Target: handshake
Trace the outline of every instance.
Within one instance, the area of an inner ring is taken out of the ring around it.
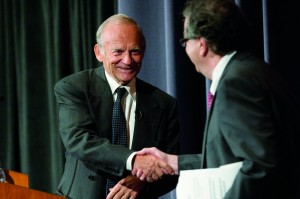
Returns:
[[[160,179],[165,175],[178,175],[178,156],[174,155],[167,154],[161,151],[154,147],[150,148],[145,148],[135,154],[132,163],[132,175],[128,175],[128,176],[120,180],[110,191],[106,199],[125,198],[135,199],[139,194],[147,182],[149,183],[154,182]]]
[[[178,157],[177,155],[173,155],[167,154],[161,151],[154,147],[150,148],[145,148],[138,152],[135,156],[133,160],[133,164],[132,175],[137,177],[142,181],[153,182],[158,180],[164,176],[162,175],[178,175]]]

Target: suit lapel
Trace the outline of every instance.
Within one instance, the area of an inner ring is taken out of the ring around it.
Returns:
[[[96,123],[98,129],[101,134],[102,137],[111,138],[111,120],[112,116],[113,98],[110,88],[105,76],[103,67],[98,67],[100,68],[95,69],[95,71],[91,76],[91,81],[92,83],[90,89],[90,100],[91,104],[89,108],[92,115],[93,119]]]
[[[214,97],[210,110],[208,111],[207,118],[205,124],[203,139],[202,150],[203,158],[201,162],[201,168],[205,168],[206,166],[206,147],[207,139],[208,129],[210,124],[210,120],[212,115],[214,106],[213,106],[215,99],[217,95],[217,91],[214,96]]]
[[[133,139],[132,148],[137,150],[147,146],[150,142],[153,146],[152,140],[155,135],[154,129],[158,129],[159,122],[162,115],[162,111],[159,107],[153,95],[154,88],[149,86],[140,80],[138,78],[136,83],[137,99],[136,105],[135,124],[134,135]]]

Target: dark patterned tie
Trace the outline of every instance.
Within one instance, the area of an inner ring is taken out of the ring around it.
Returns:
[[[127,137],[126,124],[126,120],[122,109],[121,102],[122,96],[125,94],[126,90],[125,88],[118,87],[116,91],[117,93],[117,98],[115,102],[113,107],[112,120],[112,144],[119,145],[126,147],[127,147]],[[107,195],[109,192],[109,188],[113,188],[116,183],[109,179],[107,180],[106,191]]]

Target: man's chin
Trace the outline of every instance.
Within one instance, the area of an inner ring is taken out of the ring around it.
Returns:
[[[119,84],[123,85],[127,85],[134,77],[133,75],[131,78],[123,78],[119,79],[118,83],[119,81]]]

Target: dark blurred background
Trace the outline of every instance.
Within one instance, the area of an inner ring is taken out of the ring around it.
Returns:
[[[33,0],[29,2],[24,0],[0,0],[0,160],[4,168],[28,174],[31,188],[54,193],[62,174],[64,162],[64,153],[58,130],[58,109],[53,92],[53,87],[56,81],[69,74],[85,69],[99,66],[93,52],[96,31],[101,22],[111,15],[117,13],[124,13],[134,18],[141,26],[145,34],[147,42],[147,47],[142,69],[139,77],[151,83],[164,90],[178,99],[182,133],[181,138],[181,147],[182,153],[201,153],[202,134],[206,115],[206,93],[207,81],[202,75],[198,74],[183,49],[178,42],[182,36],[183,20],[181,13],[185,0],[116,0],[112,1],[102,0]],[[254,52],[263,58],[282,74],[294,94],[296,100],[300,101],[299,64],[298,56],[299,32],[297,26],[300,20],[295,1],[288,0],[279,2],[270,0],[240,0],[236,2],[248,16],[252,23],[255,31],[253,35]]]

